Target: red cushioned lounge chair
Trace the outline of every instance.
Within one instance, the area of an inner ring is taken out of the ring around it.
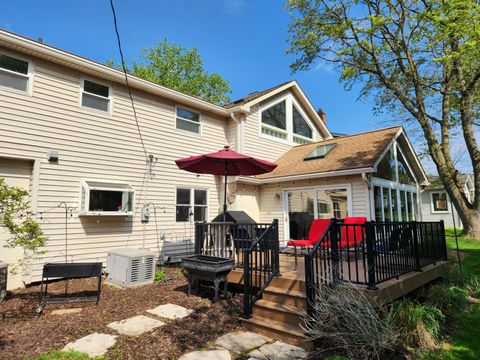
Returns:
[[[294,246],[295,262],[295,270],[297,267],[297,247],[304,248],[304,247],[308,248],[312,247],[320,240],[322,235],[327,228],[331,220],[329,219],[313,219],[309,232],[308,239],[294,240],[290,240],[287,242],[287,246]]]
[[[342,226],[341,238],[338,246],[339,250],[343,250],[347,252],[351,251],[355,251],[363,242],[365,238],[365,226]],[[364,225],[367,221],[367,217],[346,217],[343,222],[343,224],[348,225]]]

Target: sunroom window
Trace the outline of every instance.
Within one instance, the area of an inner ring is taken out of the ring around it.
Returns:
[[[110,101],[111,103],[110,94],[110,88],[107,86],[93,82],[88,80],[84,80],[82,88],[82,98],[81,102],[82,106],[106,112],[110,112]]]
[[[293,125],[293,139],[295,143],[303,144],[311,142],[309,139],[312,139],[312,130],[297,108],[293,105],[292,109]]]
[[[134,190],[130,185],[123,183],[82,180],[81,185],[80,215],[132,215],[134,208]]]
[[[29,62],[9,56],[4,54],[0,54],[0,86],[12,89],[27,92],[29,85]]]
[[[282,139],[287,139],[286,109],[286,101],[284,100],[262,111],[261,115],[262,129],[262,133],[275,137]]]
[[[182,130],[191,132],[199,134],[200,132],[200,114],[192,111],[177,107],[176,110],[176,128]]]

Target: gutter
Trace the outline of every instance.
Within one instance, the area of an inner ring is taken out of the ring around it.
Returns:
[[[330,177],[339,176],[344,176],[362,174],[369,173],[373,172],[373,168],[368,167],[366,168],[350,169],[346,170],[334,171],[320,173],[306,174],[294,175],[268,178],[264,179],[245,177],[239,177],[238,180],[241,183],[247,183],[260,185],[263,184],[292,181],[314,179]]]
[[[83,71],[88,74],[94,74],[99,77],[108,79],[116,82],[125,85],[124,72],[109,67],[105,65],[63,50],[58,49],[52,46],[37,42],[33,40],[4,30],[0,30],[0,45],[10,49],[41,58],[68,67]],[[225,117],[229,117],[229,111],[222,107],[190,95],[187,95],[182,93],[134,76],[128,74],[129,85],[134,88],[190,106],[217,114]]]

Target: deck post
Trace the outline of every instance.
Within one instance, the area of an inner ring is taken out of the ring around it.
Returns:
[[[251,312],[250,283],[250,251],[247,249],[242,249],[243,254],[244,272],[244,277],[243,281],[244,281],[243,287],[244,293],[244,301],[243,318],[251,318]]]
[[[311,317],[313,316],[314,292],[313,268],[312,263],[312,254],[307,253],[304,257],[305,272],[306,288],[306,311],[308,316]]]
[[[415,263],[416,271],[420,272],[422,271],[420,261],[419,247],[418,240],[417,221],[413,221],[412,223],[413,239],[413,248],[415,260]]]
[[[336,284],[341,280],[340,273],[340,262],[339,258],[338,239],[338,231],[339,227],[337,221],[337,219],[333,218],[330,232],[331,249],[332,267],[332,284]]]
[[[443,242],[443,246],[442,246],[444,253],[444,260],[447,261],[448,261],[448,251],[446,239],[445,228],[444,220],[440,220],[440,224],[441,240]]]
[[[201,240],[203,231],[203,227],[204,221],[203,223],[199,222],[196,222],[195,225],[195,254],[202,254],[202,247]]]
[[[274,241],[275,243],[274,248],[275,266],[275,270],[274,275],[280,276],[281,275],[280,270],[280,261],[279,250],[280,252],[279,243],[279,232],[278,219],[274,219],[273,221],[273,225],[274,233],[273,231],[274,237]]]
[[[375,266],[375,221],[370,221],[366,223],[366,240],[367,262],[368,285],[368,289],[372,290],[376,290],[378,289],[376,285]]]

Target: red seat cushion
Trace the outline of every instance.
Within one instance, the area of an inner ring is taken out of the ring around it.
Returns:
[[[358,226],[343,226],[342,231],[341,238],[339,246],[341,248],[350,248],[355,247],[364,240],[365,236],[364,235],[364,227]],[[364,225],[367,221],[367,217],[346,217],[343,222],[343,224],[349,225]]]
[[[316,219],[312,221],[312,223],[309,232],[309,239],[294,240],[290,240],[287,242],[287,246],[297,246],[301,247],[314,246],[318,242],[330,223],[330,219]]]

